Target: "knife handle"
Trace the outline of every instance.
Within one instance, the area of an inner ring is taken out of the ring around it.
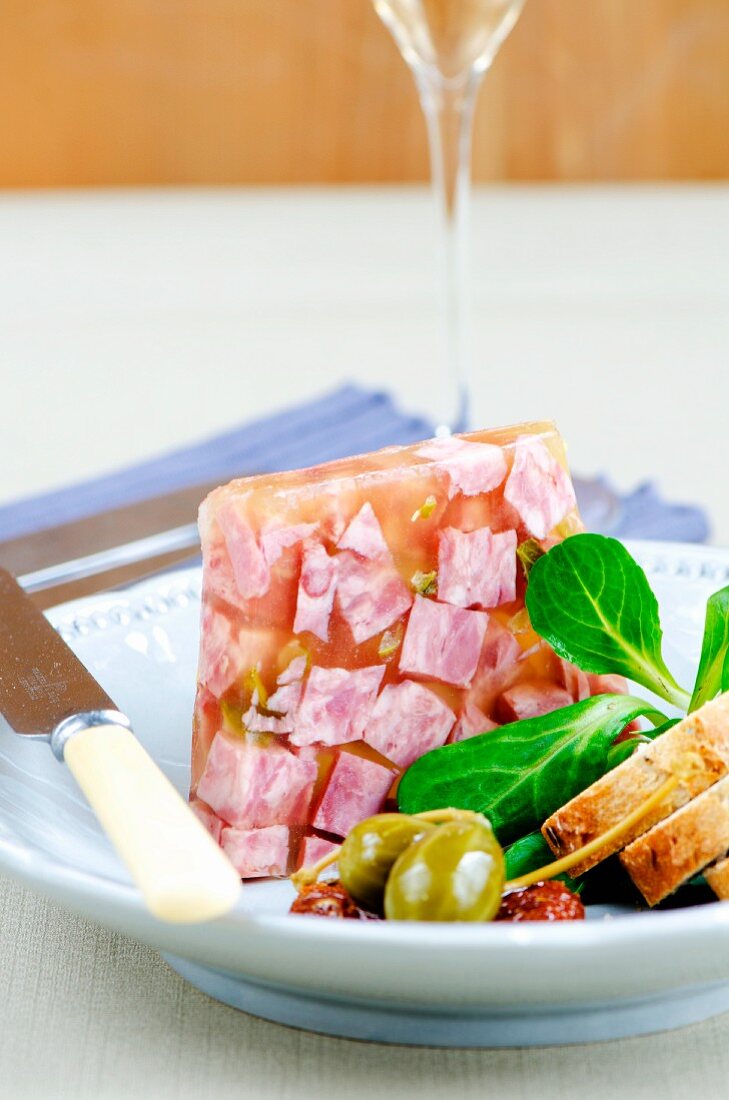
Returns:
[[[119,725],[99,724],[80,727],[65,740],[62,755],[104,830],[138,886],[150,911],[161,920],[179,923],[204,921],[223,915],[234,906],[241,890],[240,877],[220,848],[130,730]]]

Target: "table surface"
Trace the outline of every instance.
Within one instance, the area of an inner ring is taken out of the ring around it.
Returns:
[[[0,406],[0,501],[99,472],[242,421],[286,401],[294,402],[346,378],[393,389],[409,407],[427,404],[438,387],[431,201],[424,189],[373,190],[191,190],[7,194],[0,198],[0,352],[4,396]],[[540,188],[481,189],[475,200],[472,232],[474,261],[473,422],[482,425],[554,417],[569,442],[573,466],[579,473],[607,472],[622,489],[654,477],[668,497],[702,501],[712,513],[715,541],[729,544],[729,499],[716,472],[727,458],[725,402],[729,394],[729,186],[700,187]]]
[[[0,197],[0,501],[63,484],[208,434],[347,379],[392,388],[406,405],[428,404],[436,385],[430,203],[424,190],[160,191],[11,195]],[[703,502],[712,517],[715,542],[729,543],[729,501],[720,472],[729,454],[724,403],[729,397],[729,186],[672,188],[515,188],[479,190],[474,207],[474,421],[485,424],[554,416],[569,440],[573,467],[582,473],[607,472],[621,489],[654,478],[668,497]],[[388,1048],[322,1038],[266,1024],[214,1003],[184,983],[151,951],[61,911],[6,880],[0,891],[0,1081],[7,1097],[228,1097],[284,1100],[334,1095],[439,1098],[583,1096],[587,1081],[594,1097],[725,1097],[729,1068],[729,1015],[673,1034],[578,1048],[492,1052]]]

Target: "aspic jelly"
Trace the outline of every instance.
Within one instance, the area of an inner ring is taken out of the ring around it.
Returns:
[[[194,721],[191,798],[193,806],[244,877],[280,876],[343,837],[353,825],[385,808],[402,771],[429,749],[493,729],[497,724],[542,713],[591,694],[589,678],[560,659],[531,629],[524,605],[524,561],[581,528],[561,438],[551,424],[530,424],[394,448],[306,470],[240,479],[211,493],[200,510],[203,580],[200,658]]]

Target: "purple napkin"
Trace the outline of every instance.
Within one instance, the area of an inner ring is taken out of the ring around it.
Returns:
[[[115,472],[45,494],[0,506],[0,542],[201,483],[217,480],[222,482],[248,472],[268,472],[312,465],[394,444],[408,444],[431,436],[433,427],[424,419],[400,411],[388,395],[348,385],[306,403],[259,419],[211,438]],[[607,482],[602,479],[593,482],[576,480],[578,498],[588,527],[619,536],[704,542],[708,533],[708,522],[699,508],[664,503],[651,485],[643,485],[624,498],[615,500]]]
[[[587,527],[621,539],[626,538],[704,543],[709,538],[710,527],[707,517],[701,508],[692,505],[663,502],[654,485],[645,481],[629,494],[618,498],[618,505],[614,516],[603,523],[594,525],[590,523],[587,504],[582,512]],[[602,476],[593,483],[582,483],[588,486],[592,484],[610,490],[609,484]]]

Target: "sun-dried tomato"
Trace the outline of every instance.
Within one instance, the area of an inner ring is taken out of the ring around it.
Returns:
[[[565,884],[559,881],[544,881],[506,894],[502,899],[501,906],[495,920],[500,921],[548,921],[585,919],[584,906],[578,895],[569,890]]]
[[[315,882],[303,888],[290,907],[290,913],[313,915],[329,918],[360,919],[363,915],[345,889],[338,882]]]

